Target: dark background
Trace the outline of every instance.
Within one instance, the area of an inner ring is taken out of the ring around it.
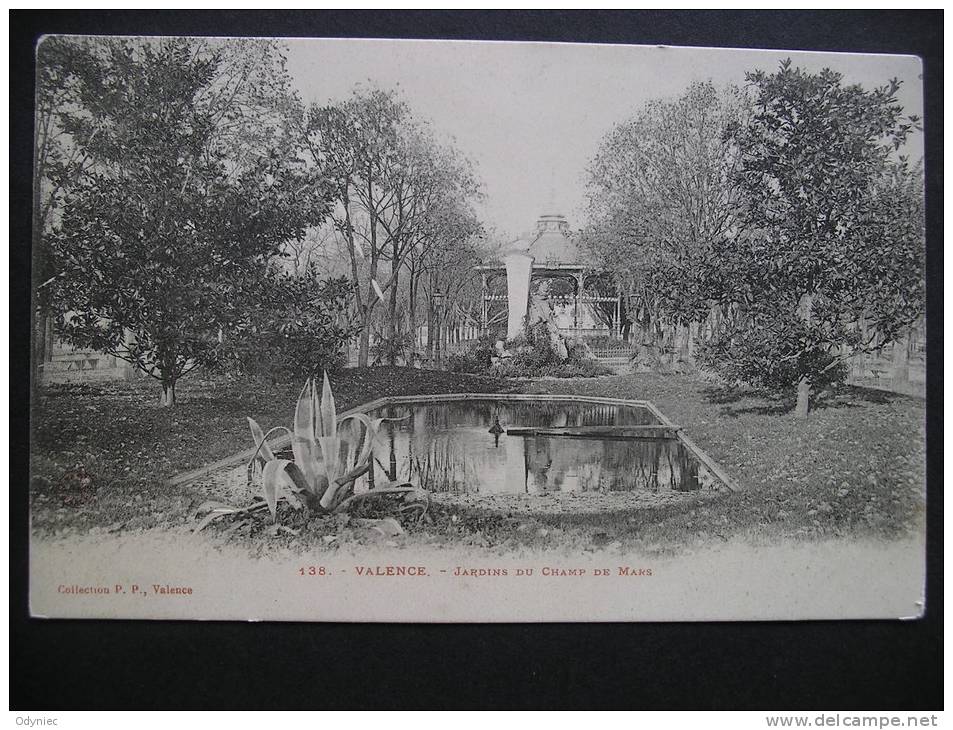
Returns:
[[[355,11],[309,12],[146,11],[10,12],[11,142],[11,490],[10,699],[12,709],[465,708],[797,709],[942,709],[942,284],[941,139],[942,119],[942,11],[504,11]],[[486,626],[302,624],[30,620],[27,605],[30,217],[33,77],[33,47],[43,33],[158,35],[232,35],[478,39],[599,42],[917,54],[924,60],[928,238],[928,597],[926,618],[918,621],[788,622],[783,623],[490,625]]]

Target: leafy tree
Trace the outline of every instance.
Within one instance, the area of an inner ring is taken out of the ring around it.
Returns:
[[[378,302],[387,304],[385,335],[399,346],[404,339],[398,300],[403,271],[409,274],[410,333],[413,337],[416,299],[422,268],[419,264],[426,252],[462,235],[457,225],[471,226],[472,216],[461,216],[478,191],[471,165],[452,146],[441,144],[426,126],[415,119],[408,106],[393,92],[358,89],[344,102],[309,109],[307,143],[312,159],[333,183],[335,203],[331,216],[348,249],[356,306],[362,325],[359,349],[359,365],[368,365],[371,325]],[[392,363],[401,349],[397,346],[387,349],[387,357]]]
[[[605,136],[588,170],[588,225],[581,233],[582,241],[614,275],[616,285],[626,294],[624,311],[651,341],[660,334],[662,321],[684,323],[704,319],[711,305],[701,280],[712,246],[736,227],[735,212],[740,194],[733,173],[738,159],[724,139],[728,129],[744,118],[747,102],[739,90],[730,87],[720,91],[710,83],[695,82],[676,99],[651,101],[631,118],[617,125]]]
[[[64,127],[78,99],[77,79],[91,64],[96,63],[95,49],[81,39],[50,36],[42,40],[37,49],[37,66],[34,150],[33,164],[35,172],[33,183],[33,242],[40,285],[47,280],[47,259],[44,248],[44,240],[53,216],[53,212],[61,202],[63,192],[72,177],[82,172],[88,163],[81,150],[69,144],[69,137]]]
[[[325,213],[321,183],[298,155],[300,108],[291,91],[280,48],[266,41],[203,42],[175,39],[148,42],[108,41],[101,58],[80,73],[76,106],[64,124],[74,145],[92,162],[64,195],[61,217],[51,237],[52,297],[58,309],[58,328],[67,341],[124,359],[162,384],[162,404],[173,405],[177,379],[196,368],[216,361],[222,333],[243,318],[243,293],[254,289],[268,260],[286,240],[298,238]]]
[[[389,310],[390,330],[392,334],[398,330],[397,279],[403,269],[407,272],[408,314],[408,330],[415,339],[417,324],[417,303],[422,281],[429,274],[428,301],[433,302],[433,292],[444,278],[444,292],[449,301],[454,277],[450,275],[441,277],[437,267],[447,267],[446,274],[453,273],[454,249],[465,254],[468,242],[483,230],[470,204],[479,196],[479,187],[469,161],[448,145],[440,144],[427,129],[417,127],[404,136],[406,175],[398,181],[396,201],[397,228],[388,230],[391,246],[389,258],[394,281],[390,294]]]
[[[753,115],[747,124],[734,127],[730,136],[741,161],[735,178],[742,192],[737,233],[717,239],[712,251],[706,290],[730,312],[723,332],[702,350],[706,361],[731,377],[779,388],[797,386],[796,414],[807,416],[812,388],[846,376],[845,359],[893,340],[921,316],[923,309],[923,223],[921,175],[898,153],[918,119],[906,119],[896,97],[899,81],[870,91],[842,83],[842,75],[830,70],[810,74],[784,61],[774,75],[759,71],[746,75],[755,95]]]
[[[331,182],[335,204],[331,214],[337,228],[345,240],[350,262],[356,308],[361,324],[359,348],[359,366],[368,365],[370,331],[373,311],[386,292],[396,283],[392,277],[381,286],[378,282],[381,264],[388,242],[381,224],[382,219],[393,218],[395,194],[393,181],[399,174],[400,164],[398,142],[401,127],[409,117],[408,107],[393,94],[377,90],[365,92],[357,88],[350,98],[343,102],[322,107],[314,106],[309,110],[306,143],[312,159]]]
[[[488,257],[484,244],[485,234],[483,225],[463,199],[451,199],[431,213],[418,243],[407,258],[410,331],[416,331],[420,294],[425,302],[428,331],[428,349],[431,359],[435,358],[436,339],[445,337],[449,326],[463,322],[477,327],[480,323],[481,291],[481,278],[475,267]],[[444,304],[441,312],[436,305],[438,291],[443,297]]]
[[[91,161],[70,140],[64,124],[75,107],[78,93],[78,76],[96,60],[96,45],[79,38],[49,36],[42,39],[37,48],[34,127],[32,217],[32,265],[35,325],[33,334],[32,383],[37,383],[37,368],[44,356],[47,327],[50,322],[49,282],[52,275],[49,248],[50,228],[64,193]]]
[[[344,366],[345,345],[357,332],[351,304],[351,285],[346,277],[322,279],[315,264],[302,271],[290,272],[275,266],[265,274],[256,288],[254,300],[247,302],[240,321],[229,331],[223,346],[223,366],[238,368],[241,372],[263,374],[276,378],[300,380]]]

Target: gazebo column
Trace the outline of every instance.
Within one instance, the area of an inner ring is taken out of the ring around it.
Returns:
[[[487,334],[488,324],[487,298],[488,288],[487,274],[485,272],[481,272],[481,332],[481,336]]]
[[[621,295],[618,295],[615,302],[614,325],[615,333],[617,337],[621,337],[622,328],[621,327]]]
[[[574,328],[579,329],[580,300],[582,295],[584,276],[582,272],[574,272],[573,277],[575,281],[574,310]]]

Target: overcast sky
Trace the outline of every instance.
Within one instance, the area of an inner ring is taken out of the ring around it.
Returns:
[[[922,115],[921,63],[916,57],[661,47],[528,43],[361,40],[289,40],[289,68],[306,102],[324,102],[345,98],[357,83],[371,83],[384,89],[398,89],[419,117],[430,120],[438,133],[454,138],[457,147],[474,161],[485,190],[484,221],[509,239],[531,228],[540,213],[559,212],[567,216],[573,229],[583,225],[585,169],[609,127],[633,114],[648,99],[676,96],[695,80],[743,84],[745,71],[756,69],[775,70],[780,59],[790,56],[796,65],[815,71],[827,66],[844,74],[846,81],[870,89],[896,77],[904,82],[898,97],[909,114]],[[922,156],[922,140],[919,135],[907,145],[912,158]]]

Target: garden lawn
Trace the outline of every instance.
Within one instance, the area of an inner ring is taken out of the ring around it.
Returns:
[[[742,488],[734,494],[713,493],[687,503],[604,515],[554,514],[529,517],[435,505],[430,522],[397,538],[397,544],[460,544],[488,548],[598,549],[606,546],[655,552],[677,551],[687,546],[738,537],[755,542],[788,538],[853,537],[896,538],[923,524],[924,401],[850,386],[826,397],[806,421],[793,418],[790,401],[720,388],[696,376],[643,374],[589,379],[512,381],[402,368],[347,370],[332,380],[339,410],[386,395],[473,391],[563,393],[650,400],[727,470]],[[34,409],[33,480],[33,530],[39,534],[129,530],[189,525],[197,497],[187,486],[171,487],[165,483],[172,475],[240,451],[251,444],[244,416],[254,416],[264,427],[290,423],[299,385],[272,384],[256,380],[206,380],[183,384],[179,406],[160,409],[154,388],[145,383],[50,387]],[[267,524],[245,526],[235,537],[284,544],[337,546],[365,538],[334,520],[287,515],[298,534],[269,529]],[[210,534],[221,534],[228,526],[209,527]]]
[[[793,417],[793,398],[779,398],[721,387],[696,376],[639,374],[577,381],[535,381],[528,389],[533,392],[566,393],[650,400],[738,482],[739,491],[695,507],[619,516],[603,528],[608,540],[637,538],[643,544],[730,538],[739,534],[755,539],[846,536],[897,537],[923,525],[925,518],[925,404],[922,399],[848,385],[824,397],[806,420]]]
[[[165,409],[158,404],[159,389],[153,380],[50,386],[42,390],[32,409],[31,472],[31,514],[33,531],[61,533],[157,527],[181,523],[195,496],[185,487],[171,487],[165,483],[175,475],[254,446],[245,417],[252,417],[266,429],[276,425],[290,426],[301,383],[276,383],[264,378],[211,379],[186,378],[178,385],[178,405]],[[345,370],[332,378],[337,408],[343,410],[382,396],[462,392],[501,392],[513,387],[497,379],[435,371],[384,367]]]

